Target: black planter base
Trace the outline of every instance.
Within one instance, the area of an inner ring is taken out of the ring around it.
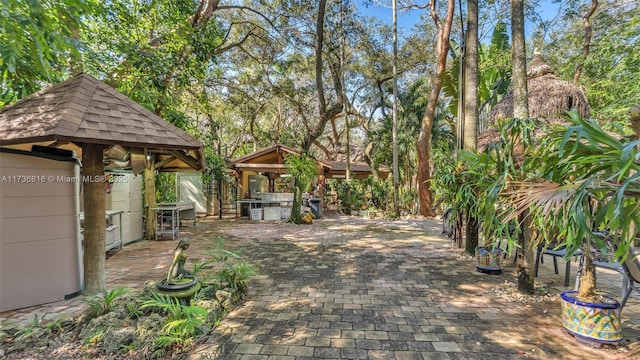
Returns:
[[[603,343],[593,340],[582,337],[576,334],[574,334],[569,331],[567,331],[571,336],[572,334],[574,338],[577,342],[590,347],[597,348],[601,348]]]
[[[479,272],[488,274],[493,275],[498,275],[502,274],[503,270],[504,269],[491,269],[483,268],[477,265],[476,266],[476,271]]]
[[[182,278],[178,281],[171,283],[167,283],[167,279],[163,279],[157,282],[156,285],[159,290],[166,291],[179,291],[189,289],[193,287],[197,282],[197,277],[191,275],[187,275]]]

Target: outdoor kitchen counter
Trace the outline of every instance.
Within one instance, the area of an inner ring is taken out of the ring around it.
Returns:
[[[181,224],[181,220],[193,220],[193,225],[196,226],[196,221],[195,202],[171,202],[169,203],[159,203],[151,208],[159,217],[157,224],[156,235],[156,240],[163,237],[164,234],[171,235],[172,240],[175,240],[179,235],[179,227]]]

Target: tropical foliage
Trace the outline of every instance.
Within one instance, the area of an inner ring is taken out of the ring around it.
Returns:
[[[111,290],[105,290],[101,293],[89,297],[85,300],[90,310],[93,314],[95,316],[103,315],[111,311],[114,307],[116,299],[126,294],[132,290],[125,287],[117,287]]]
[[[162,312],[168,317],[162,329],[162,335],[157,337],[155,341],[159,348],[168,348],[174,344],[187,345],[191,344],[195,338],[201,335],[208,329],[205,322],[207,318],[207,309],[200,306],[180,304],[179,300],[170,296],[151,293],[151,299],[145,301],[141,306],[142,309],[151,309]]]
[[[603,127],[607,128],[609,123],[614,123],[625,117],[629,108],[640,103],[640,73],[637,69],[640,63],[640,54],[636,50],[640,45],[640,6],[626,1],[598,2],[598,9],[591,20],[592,28],[592,36],[589,56],[585,59],[582,55],[584,43],[583,16],[591,2],[589,1],[565,8],[557,23],[550,24],[548,43],[544,47],[547,58],[562,78],[572,79],[578,63],[583,66],[579,84],[585,87],[593,117],[599,119]]]
[[[40,349],[43,358],[51,358],[51,349],[66,343],[65,356],[72,358],[96,358],[139,359],[166,358],[176,356],[183,350],[187,350],[199,339],[209,333],[246,293],[250,277],[258,273],[257,268],[244,260],[238,253],[225,248],[220,237],[211,240],[210,247],[203,257],[194,262],[200,288],[191,298],[178,299],[167,294],[158,292],[155,282],[151,282],[141,290],[118,287],[86,299],[87,309],[80,315],[47,319],[47,314],[40,316],[36,315],[33,321],[25,326],[16,325],[15,329],[3,322],[3,331],[12,334],[2,341],[7,350],[6,355],[13,358],[21,358],[19,351],[28,348]]]
[[[292,208],[292,213],[290,218],[290,222],[300,224],[301,220],[300,216],[301,212],[302,198],[302,193],[311,189],[313,181],[316,177],[318,172],[316,162],[311,158],[304,154],[297,155],[295,154],[290,154],[285,157],[285,162],[288,166],[288,172],[294,180],[294,200]]]
[[[570,112],[571,125],[567,128],[557,128],[541,141],[540,145],[528,152],[524,167],[532,170],[537,169],[535,177],[510,182],[503,198],[510,210],[507,219],[512,219],[529,210],[532,224],[539,233],[536,243],[548,246],[554,239],[567,249],[567,260],[581,249],[587,259],[585,266],[585,279],[581,281],[579,295],[584,299],[592,299],[595,295],[595,281],[591,266],[591,246],[607,251],[603,238],[597,233],[606,232],[615,239],[617,250],[613,256],[619,260],[624,259],[635,240],[640,219],[640,169],[637,161],[639,141],[608,133],[594,120],[583,120],[576,112]]]
[[[235,292],[242,293],[246,292],[248,288],[247,284],[250,277],[260,273],[257,268],[243,260],[238,253],[225,249],[222,238],[219,236],[216,244],[210,247],[208,254],[209,259],[204,264],[217,264],[217,271],[212,278],[218,282],[221,287],[230,289]]]
[[[504,207],[503,200],[498,196],[509,187],[512,181],[529,179],[531,170],[521,166],[524,148],[529,148],[533,140],[533,131],[538,123],[532,119],[510,119],[499,123],[500,137],[479,152],[458,151],[458,158],[451,158],[446,151],[438,150],[435,157],[440,171],[435,172],[433,186],[440,202],[444,202],[451,209],[450,218],[459,219],[456,225],[461,226],[463,217],[471,216],[481,222],[486,245],[495,245],[500,241],[506,240],[510,251],[517,247],[517,236],[519,232],[513,222],[504,221],[504,217],[497,217],[495,213]],[[462,230],[457,229],[459,236]]]
[[[68,64],[78,66],[82,45],[78,37],[80,33],[87,30],[86,25],[81,19],[82,15],[91,16],[101,7],[98,1],[88,0],[72,0],[63,2],[55,0],[27,1],[17,0],[3,0],[0,4],[0,106],[8,104],[39,90],[46,84],[59,81],[68,76]]]
[[[481,44],[479,50],[479,67],[478,96],[479,106],[486,115],[490,110],[501,98],[507,91],[510,85],[510,52],[509,37],[507,33],[507,24],[500,22],[494,28],[489,44]],[[451,65],[447,71],[443,76],[443,93],[450,98],[448,110],[450,114],[457,114],[459,102],[459,87],[461,52],[463,51],[458,45],[454,43],[452,51],[453,55]]]

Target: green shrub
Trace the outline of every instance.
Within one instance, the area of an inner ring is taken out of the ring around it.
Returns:
[[[148,300],[143,303],[142,308],[150,308],[168,315],[168,318],[162,329],[163,335],[156,338],[156,345],[161,348],[167,348],[175,344],[186,345],[191,344],[196,337],[206,332],[208,329],[206,322],[207,316],[207,311],[204,307],[189,305],[184,305],[180,304],[179,300],[169,296],[164,295],[154,294],[152,299]]]
[[[209,261],[221,264],[218,272],[212,277],[219,282],[222,288],[226,286],[235,291],[239,291],[243,292],[247,290],[247,283],[249,278],[259,273],[258,269],[240,258],[239,254],[225,249],[222,238],[218,237],[217,244],[208,251]]]
[[[95,316],[99,316],[107,313],[111,311],[114,307],[115,300],[119,297],[128,293],[131,291],[129,288],[123,287],[118,287],[110,291],[106,289],[99,294],[97,294],[86,299],[85,301],[89,307],[89,311]]]

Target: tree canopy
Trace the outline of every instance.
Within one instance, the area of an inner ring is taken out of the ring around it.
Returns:
[[[330,161],[349,159],[391,167],[392,50],[390,21],[382,15],[372,16],[371,8],[387,9],[391,18],[390,1],[357,0],[288,0],[244,2],[217,0],[136,1],[52,0],[2,0],[0,7],[0,105],[8,104],[81,71],[98,77],[158,115],[204,140],[209,153],[226,160],[278,142]],[[590,17],[590,50],[585,57],[585,17],[594,3],[587,0],[560,0],[557,16],[542,18],[540,1],[524,1],[528,56],[540,50],[560,78],[572,80],[578,63],[581,71],[577,84],[584,87],[594,116],[605,125],[621,116],[640,100],[640,7],[633,1],[601,2]],[[432,109],[434,122],[426,135],[433,143],[456,141],[459,63],[465,39],[466,10],[457,6],[445,52],[446,70],[441,78],[434,78],[438,63],[436,50],[438,22],[433,21],[435,13],[445,21],[446,2],[398,1],[400,10],[412,23],[402,23],[398,56],[400,175],[408,191],[420,186],[413,180],[419,167],[417,154],[421,120],[433,85],[443,81],[443,91],[434,91],[438,103]],[[480,121],[510,85],[511,73],[508,0],[478,2],[479,93]]]

